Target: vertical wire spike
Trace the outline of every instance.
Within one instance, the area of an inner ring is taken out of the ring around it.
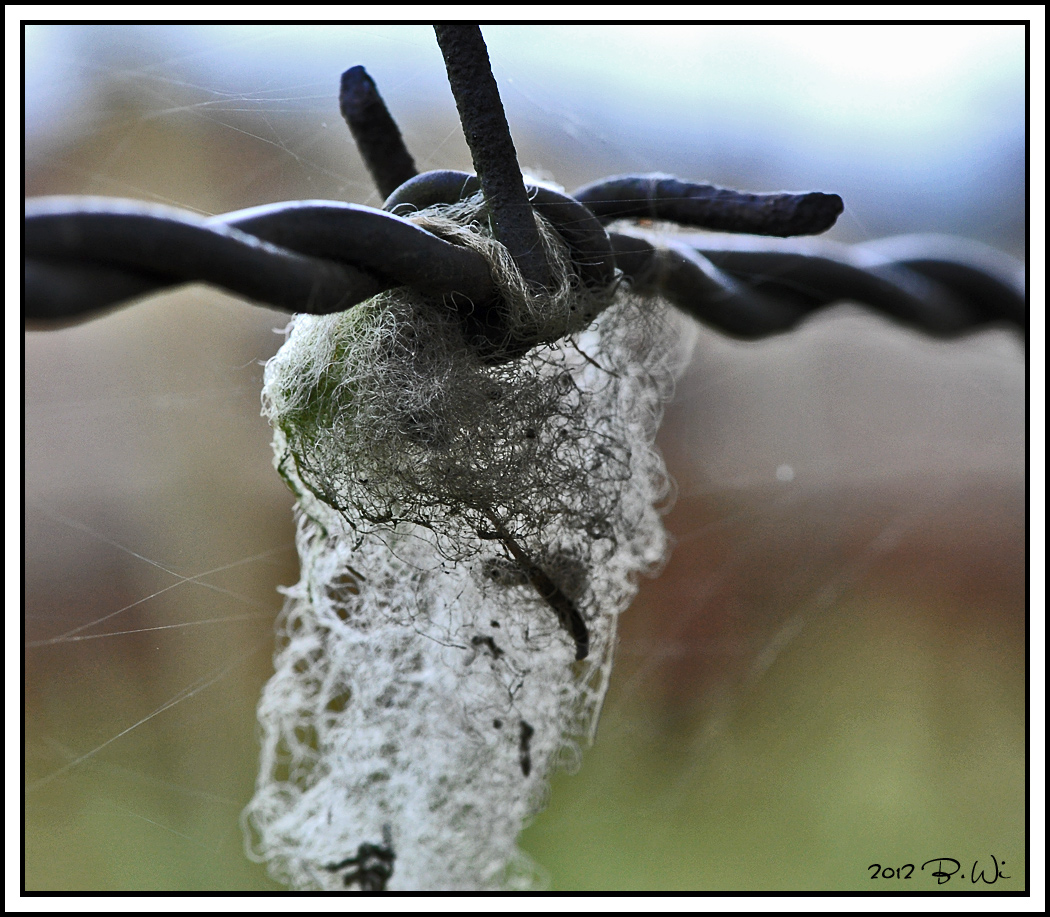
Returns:
[[[418,174],[414,161],[404,142],[402,134],[379,93],[375,83],[362,66],[355,66],[344,72],[341,77],[339,100],[340,109],[363,158],[366,166],[382,197],[386,198],[399,186]]]
[[[526,281],[544,287],[550,284],[550,274],[518,163],[516,153],[480,27],[476,25],[444,23],[434,26],[467,142],[492,219],[495,238],[507,248]]]

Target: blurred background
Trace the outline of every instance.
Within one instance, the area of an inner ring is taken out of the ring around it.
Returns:
[[[1000,328],[937,343],[844,303],[784,337],[743,345],[703,329],[659,439],[680,491],[667,523],[678,543],[664,575],[647,582],[627,615],[603,721],[578,773],[554,778],[550,802],[521,840],[548,873],[551,889],[926,891],[938,887],[928,876],[872,880],[871,868],[955,857],[963,875],[1005,859],[997,891],[1025,887],[1026,348],[1016,332]],[[253,791],[257,753],[254,708],[270,669],[278,586],[297,581],[290,497],[272,468],[269,431],[258,410],[263,362],[277,350],[287,317],[197,285],[166,293],[79,327],[24,333],[25,575],[25,887],[30,890],[246,890],[278,888],[244,853],[238,815]],[[917,230],[959,234],[1025,257],[1026,59],[1023,26],[975,26],[487,26],[483,28],[523,168],[573,188],[604,175],[652,170],[749,190],[829,190],[843,195],[847,209],[830,236],[849,243]],[[25,195],[92,194],[156,201],[207,214],[300,197],[380,204],[337,110],[338,75],[361,62],[375,79],[421,168],[471,168],[432,32],[417,26],[84,26],[33,26],[25,30]],[[991,888],[957,877],[947,890]]]

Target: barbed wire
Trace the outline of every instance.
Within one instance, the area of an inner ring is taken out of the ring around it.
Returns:
[[[67,322],[183,283],[202,282],[283,311],[323,314],[344,310],[387,289],[406,285],[435,296],[462,297],[480,309],[491,305],[496,295],[486,263],[480,255],[445,241],[402,218],[364,207],[332,201],[295,201],[204,219],[187,211],[132,202],[86,198],[45,198],[27,202],[25,211],[23,320],[33,323]],[[657,293],[705,324],[725,334],[750,339],[788,331],[814,311],[844,300],[858,303],[933,335],[953,335],[993,322],[1009,323],[1027,334],[1028,314],[1023,271],[1013,259],[977,243],[946,236],[909,236],[850,246],[823,241],[803,246],[752,242],[746,246],[716,236],[673,238],[629,230],[608,234],[612,257],[625,282],[643,292]],[[568,235],[578,224],[561,224]],[[550,189],[529,189],[551,197]]]
[[[837,194],[752,194],[688,182],[664,174],[615,176],[589,184],[568,195],[523,182],[480,30],[459,24],[436,27],[477,174],[438,170],[419,175],[393,119],[363,66],[349,69],[340,82],[340,107],[379,190],[388,197],[381,210],[336,201],[291,201],[205,218],[187,211],[141,202],[88,197],[39,198],[26,201],[23,240],[24,266],[23,320],[33,328],[75,321],[175,285],[199,281],[282,311],[325,314],[348,309],[380,292],[404,286],[451,303],[476,324],[499,333],[500,298],[484,257],[412,223],[411,214],[436,204],[452,204],[481,191],[488,205],[495,237],[505,245],[524,275],[539,290],[547,278],[531,210],[551,221],[569,247],[578,276],[585,286],[599,288],[617,279],[641,292],[657,294],[720,333],[750,339],[786,332],[817,310],[845,300],[858,303],[933,336],[957,335],[989,323],[1006,323],[1027,335],[1028,311],[1023,265],[978,243],[946,236],[911,236],[849,246],[820,240],[786,238],[820,233],[831,227],[844,207]],[[710,232],[682,236],[678,228]],[[657,231],[669,223],[676,233]]]
[[[439,170],[419,175],[393,120],[363,67],[344,73],[339,104],[385,202],[381,210],[335,201],[290,201],[206,218],[177,208],[100,198],[45,198],[26,202],[23,239],[24,267],[23,321],[44,325],[79,320],[185,282],[202,282],[286,312],[325,314],[345,310],[386,290],[404,286],[446,302],[497,334],[502,303],[485,258],[414,223],[412,215],[431,206],[453,204],[481,192],[489,203],[494,233],[538,290],[545,285],[546,266],[535,259],[542,248],[522,226],[536,212],[552,223],[569,250],[580,284],[600,290],[620,282],[642,293],[658,295],[720,333],[751,340],[789,331],[816,311],[845,300],[858,303],[927,334],[950,337],[993,322],[1011,325],[1027,336],[1028,310],[1023,267],[1012,259],[982,245],[951,237],[909,236],[852,246],[798,237],[825,232],[844,210],[840,197],[822,192],[751,194],[681,180],[664,174],[614,176],[566,193],[522,182],[497,92],[474,93],[485,45],[458,32],[473,27],[445,26],[440,31],[445,58],[475,55],[460,69],[448,67],[477,174]],[[494,530],[573,638],[578,660],[588,655],[589,630],[577,607],[493,519]],[[365,890],[382,890],[392,873],[395,856],[387,830],[381,844],[361,843],[353,856],[323,867]],[[521,720],[521,769],[528,777],[530,725]],[[525,206],[501,208],[511,185],[520,184]]]

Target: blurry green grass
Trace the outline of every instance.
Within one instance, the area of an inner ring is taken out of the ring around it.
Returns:
[[[522,845],[549,873],[552,890],[792,891],[931,891],[938,885],[919,869],[911,880],[871,880],[869,863],[900,866],[944,855],[985,868],[992,854],[1007,862],[996,892],[1024,888],[1024,675],[1017,665],[1017,646],[975,637],[972,628],[943,627],[927,608],[853,601],[815,615],[754,685],[730,690],[728,706],[673,712],[630,690],[630,671],[618,672],[594,747],[585,752],[580,773],[555,777],[549,806],[523,835]],[[121,765],[107,764],[105,752],[28,796],[25,887],[30,890],[257,890],[280,888],[244,856],[238,816],[254,782],[253,679],[229,681],[227,715],[242,720],[235,728],[197,716],[173,717],[162,749],[153,733],[121,754]],[[952,892],[991,889],[957,877],[943,887]]]
[[[580,774],[555,778],[549,807],[523,835],[523,846],[549,870],[552,888],[562,890],[789,891],[927,892],[939,888],[921,864],[934,857],[953,857],[962,863],[959,874],[941,887],[951,891],[992,890],[969,879],[973,861],[991,877],[991,855],[1007,862],[995,891],[1019,891],[1025,887],[1024,678],[1013,647],[974,639],[971,630],[931,626],[922,608],[849,603],[811,621],[755,686],[743,689],[716,718],[663,721],[643,699],[614,695]],[[912,862],[916,868],[911,880],[872,880],[869,864],[896,867]]]

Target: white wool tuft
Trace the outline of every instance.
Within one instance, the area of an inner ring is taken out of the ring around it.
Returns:
[[[256,794],[244,814],[252,851],[281,880],[298,889],[367,888],[389,864],[388,889],[497,889],[530,887],[535,872],[515,843],[526,820],[542,808],[552,770],[578,756],[577,740],[589,737],[608,682],[618,616],[634,598],[636,577],[662,565],[667,545],[658,507],[670,491],[665,469],[652,444],[661,413],[692,340],[687,325],[658,302],[607,290],[600,304],[576,290],[569,263],[546,226],[547,248],[562,279],[555,296],[530,297],[510,261],[468,206],[441,215],[490,255],[494,276],[505,293],[511,333],[562,338],[506,363],[485,362],[465,340],[454,312],[401,289],[334,316],[296,316],[285,344],[265,368],[264,409],[275,430],[275,464],[299,498],[297,542],[303,571],[279,619],[275,670],[259,705],[262,751]],[[581,662],[568,627],[530,579],[529,561],[545,575],[585,621],[590,654]]]

